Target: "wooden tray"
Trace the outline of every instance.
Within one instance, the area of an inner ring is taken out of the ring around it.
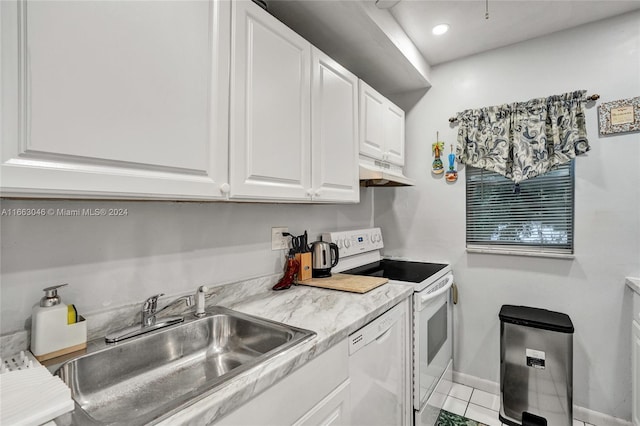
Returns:
[[[308,280],[297,282],[297,284],[343,291],[358,293],[365,293],[388,282],[387,278],[352,275],[335,273],[331,277],[325,278],[313,278]]]

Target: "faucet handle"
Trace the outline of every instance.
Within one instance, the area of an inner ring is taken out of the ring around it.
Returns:
[[[205,285],[199,286],[196,292],[196,310],[194,315],[197,317],[201,317],[206,314],[205,309],[205,294],[209,289]]]
[[[164,296],[164,293],[159,293],[161,294],[154,295],[148,298],[147,299],[144,303],[142,308],[142,312],[147,313],[155,313],[157,308],[157,301],[159,297]]]

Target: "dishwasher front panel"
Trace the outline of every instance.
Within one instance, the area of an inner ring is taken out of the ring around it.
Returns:
[[[375,426],[402,425],[409,426],[411,422],[411,361],[410,338],[409,303],[405,300],[350,336],[349,370],[351,381],[352,425]]]

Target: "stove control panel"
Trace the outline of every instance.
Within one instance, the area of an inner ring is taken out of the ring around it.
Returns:
[[[382,238],[382,234],[380,228],[370,228],[368,229],[323,233],[322,236],[323,241],[330,242],[337,244],[341,258],[350,256],[366,252],[382,249],[384,246]]]

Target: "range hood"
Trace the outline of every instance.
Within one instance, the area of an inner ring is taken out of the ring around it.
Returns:
[[[410,179],[404,176],[400,169],[399,171],[380,168],[369,164],[364,164],[361,162],[359,166],[360,187],[386,187],[409,186],[413,186],[414,182]]]

